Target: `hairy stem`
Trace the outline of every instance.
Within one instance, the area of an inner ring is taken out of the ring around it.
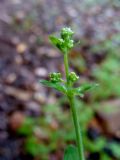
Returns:
[[[75,128],[76,135],[76,139],[78,150],[79,156],[79,160],[85,160],[84,153],[83,145],[81,131],[78,119],[76,108],[75,104],[75,100],[74,96],[70,96],[69,99],[71,107],[72,114]]]

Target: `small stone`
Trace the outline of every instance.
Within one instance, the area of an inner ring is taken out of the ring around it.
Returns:
[[[38,92],[34,94],[34,99],[40,103],[43,104],[45,103],[47,99],[46,95],[39,92]]]
[[[6,81],[6,82],[10,84],[14,82],[16,79],[16,74],[14,73],[12,73],[8,75]]]
[[[7,87],[5,88],[5,92],[8,96],[9,95],[13,96],[20,100],[26,101],[31,99],[32,95],[33,94],[29,91],[30,92],[26,91],[12,87]]]
[[[27,49],[27,45],[25,43],[21,43],[19,44],[18,44],[16,48],[17,52],[21,54],[24,53]]]
[[[36,76],[42,77],[46,77],[48,75],[48,71],[44,68],[42,67],[40,68],[36,68],[35,71]]]

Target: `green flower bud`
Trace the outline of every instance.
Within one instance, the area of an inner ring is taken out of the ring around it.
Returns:
[[[61,74],[62,73],[58,73],[52,72],[54,73],[50,73],[50,81],[55,83],[60,82],[62,81]]]
[[[67,44],[67,45],[69,49],[73,48],[74,45],[74,41],[73,40],[69,40]]]
[[[78,77],[75,72],[71,72],[70,74],[69,72],[69,79],[71,82],[75,82],[79,79],[79,75]]]
[[[71,28],[66,27],[62,29],[61,32],[61,36],[63,39],[67,39],[71,38],[74,33],[71,29]]]

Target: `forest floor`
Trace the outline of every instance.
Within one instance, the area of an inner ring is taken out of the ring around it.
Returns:
[[[72,51],[71,55],[73,58],[81,53],[85,59],[86,63],[86,67],[81,70],[81,75],[86,78],[86,77],[91,79],[91,70],[96,64],[101,62],[105,57],[104,51],[97,52],[95,55],[91,54],[91,48],[107,39],[109,39],[115,34],[120,33],[120,4],[116,2],[102,1],[98,3],[90,3],[77,0],[73,1],[73,0],[34,0],[0,0],[0,160],[22,160],[33,159],[32,157],[24,153],[22,148],[25,138],[17,134],[17,130],[20,126],[26,116],[39,117],[41,114],[42,106],[50,103],[54,104],[59,96],[55,92],[51,93],[51,90],[46,89],[38,83],[40,78],[48,78],[48,73],[52,71],[64,71],[62,57],[58,52],[50,43],[48,37],[52,33],[57,32],[64,26],[70,26],[76,31],[75,37],[76,41],[80,39],[82,42],[81,46],[77,46],[76,50]],[[50,160],[60,159],[61,156],[55,157],[55,154]],[[78,72],[79,72],[71,61],[72,67]]]

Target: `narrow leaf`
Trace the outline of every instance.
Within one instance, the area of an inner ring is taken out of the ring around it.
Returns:
[[[64,159],[62,160],[79,160],[78,151],[76,147],[72,145],[68,146],[65,150],[64,155]]]
[[[50,36],[49,38],[52,43],[52,44],[56,45],[60,43],[58,42],[60,42],[58,38],[54,36]]]
[[[60,83],[55,83],[45,80],[40,80],[40,84],[41,83],[46,86],[52,88],[53,88],[63,93],[66,93],[66,87]]]
[[[74,89],[74,93],[77,95],[83,96],[85,92],[91,89],[93,89],[93,88],[98,86],[98,84],[85,84],[80,87]]]
[[[61,42],[62,39],[60,39],[54,36],[50,36],[50,38],[49,36],[50,40],[52,43],[54,45],[62,52],[64,53],[64,48],[62,44],[62,40]]]

